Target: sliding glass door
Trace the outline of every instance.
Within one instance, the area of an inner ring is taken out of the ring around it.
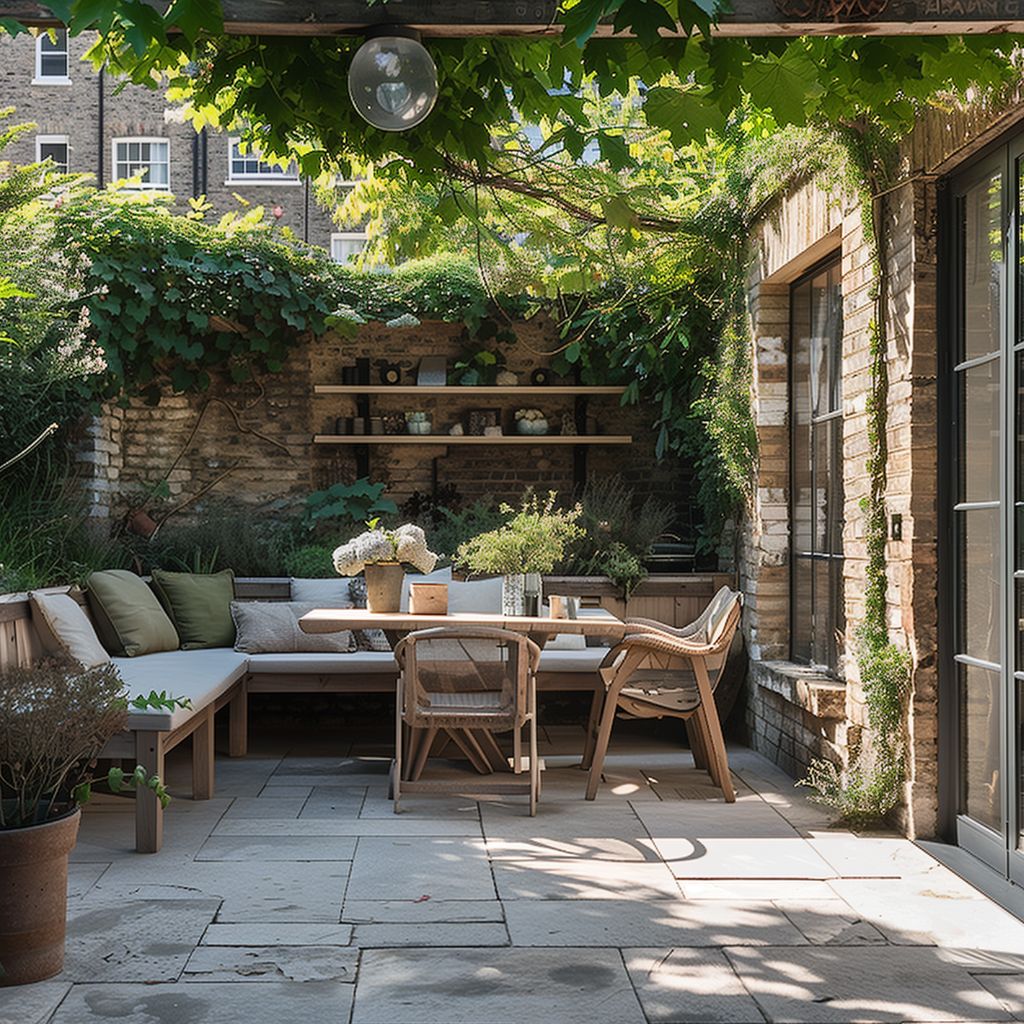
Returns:
[[[952,193],[953,259],[951,337],[952,480],[947,481],[950,562],[943,561],[953,620],[948,656],[957,709],[957,841],[1006,876],[1024,882],[1024,675],[1018,618],[1024,615],[1024,470],[1024,399],[1020,390],[1024,366],[1024,250],[1020,212],[1024,183],[1023,145],[1004,147],[953,180]]]

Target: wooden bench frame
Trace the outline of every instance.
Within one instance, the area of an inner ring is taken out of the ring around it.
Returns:
[[[229,716],[229,757],[245,757],[248,747],[248,693],[395,693],[398,675],[397,664],[394,671],[361,674],[267,673],[248,673],[175,729],[132,728],[111,739],[99,755],[103,758],[132,760],[148,773],[163,777],[166,755],[186,739],[192,739],[192,798],[198,801],[212,798],[215,790],[215,715],[227,707]],[[30,665],[45,652],[32,620],[31,604],[25,595],[11,595],[14,600],[0,600],[0,665]],[[598,673],[541,671],[537,678],[538,692],[592,692],[584,765],[589,764],[604,699],[604,685]],[[142,789],[135,796],[135,846],[137,853],[158,853],[163,842],[163,809],[152,790]],[[248,598],[287,599],[288,591],[281,593],[281,581],[245,581],[236,586],[237,596]],[[53,593],[69,593],[84,606],[83,595],[73,587],[47,588]]]

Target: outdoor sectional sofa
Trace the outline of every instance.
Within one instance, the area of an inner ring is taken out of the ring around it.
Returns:
[[[196,650],[178,650],[112,659],[132,696],[160,692],[188,699],[191,706],[170,711],[130,711],[127,730],[104,748],[103,757],[132,759],[150,773],[163,774],[165,755],[185,739],[192,737],[192,795],[195,800],[211,799],[215,788],[214,715],[225,708],[229,716],[229,756],[240,757],[247,753],[248,694],[253,693],[395,693],[398,667],[391,651],[360,651],[334,654],[312,653],[246,654],[227,647]],[[587,691],[593,694],[589,732],[595,731],[604,688],[597,670],[608,649],[589,646],[572,649],[547,648],[541,655],[537,689],[551,691]],[[41,636],[33,623],[31,605],[24,594],[0,598],[0,664],[26,663],[40,656]],[[136,800],[136,851],[155,852],[162,846],[163,810],[153,794],[143,790]],[[247,601],[286,601],[292,599],[290,579],[235,579],[235,598]],[[77,590],[59,588],[81,600]]]

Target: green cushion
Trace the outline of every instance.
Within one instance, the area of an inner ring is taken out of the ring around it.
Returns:
[[[178,649],[179,641],[174,625],[145,581],[128,570],[107,570],[92,573],[87,580],[87,598],[97,633],[104,646],[111,654],[130,657]]]
[[[236,632],[230,607],[234,597],[234,575],[231,569],[213,574],[196,574],[154,570],[152,587],[173,621],[178,633],[182,649],[234,647]]]

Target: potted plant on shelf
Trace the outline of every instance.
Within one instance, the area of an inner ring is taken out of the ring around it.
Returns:
[[[128,706],[124,685],[115,668],[109,664],[87,669],[67,660],[50,659],[33,666],[7,668],[0,672],[0,986],[25,984],[49,978],[62,970],[64,958],[68,859],[77,837],[81,805],[89,799],[96,760],[106,743],[125,727]],[[160,779],[139,767],[130,776],[113,767],[105,778],[113,791],[149,786],[165,806],[169,799]]]
[[[394,530],[380,528],[377,520],[371,520],[366,524],[369,529],[336,549],[333,554],[334,567],[341,576],[354,576],[364,571],[367,590],[367,607],[372,612],[394,612],[399,610],[404,576],[403,562],[423,573],[429,573],[435,567],[438,556],[428,549],[424,532],[420,527],[407,523]]]
[[[478,535],[460,545],[454,559],[455,564],[474,573],[500,574],[503,578],[503,612],[509,616],[539,612],[541,600],[541,575],[550,572],[564,558],[566,543],[583,535],[583,531],[577,522],[582,513],[580,505],[568,510],[555,509],[556,495],[552,490],[543,504],[535,494],[527,494],[518,510],[504,503],[500,510],[509,518],[502,526]]]

